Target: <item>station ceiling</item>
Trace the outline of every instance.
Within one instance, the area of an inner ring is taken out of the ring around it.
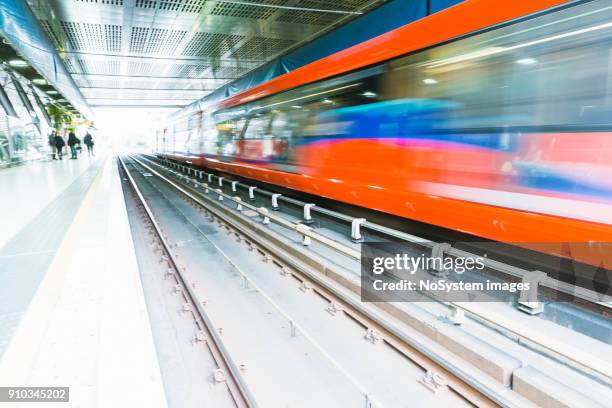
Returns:
[[[27,0],[30,6],[59,53],[90,106],[182,107],[268,61],[317,37],[386,2],[387,0],[107,0]]]

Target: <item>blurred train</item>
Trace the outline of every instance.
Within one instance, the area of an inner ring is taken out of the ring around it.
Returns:
[[[612,242],[612,3],[608,0],[566,2],[555,0],[500,2],[492,0],[470,0],[298,69],[229,98],[208,109],[167,125],[158,135],[157,150],[168,157],[232,174],[500,242]]]

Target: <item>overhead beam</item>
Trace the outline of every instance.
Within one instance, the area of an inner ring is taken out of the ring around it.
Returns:
[[[217,88],[199,89],[191,89],[169,88],[161,88],[139,87],[102,87],[88,86],[84,86],[79,88],[82,90],[97,90],[120,91],[147,91],[151,92],[160,91],[186,92],[198,92],[198,93],[210,91],[211,92]]]
[[[169,108],[178,109],[182,108],[186,106],[186,104],[172,104],[162,105],[158,104],[156,105],[150,104],[152,105],[144,104],[125,105],[111,104],[90,104],[91,107],[120,108]]]
[[[113,78],[133,78],[137,79],[158,80],[169,80],[184,81],[195,82],[199,83],[208,80],[216,80],[224,83],[234,78],[221,78],[209,77],[195,78],[175,77],[171,77],[140,75],[132,75],[110,74],[103,74],[83,73],[71,72],[70,74],[74,76],[85,77],[90,77]]]

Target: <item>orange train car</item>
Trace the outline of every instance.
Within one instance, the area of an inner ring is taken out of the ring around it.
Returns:
[[[500,242],[612,242],[612,69],[612,12],[604,0],[569,2],[550,0],[500,3],[492,0],[470,0],[295,70],[226,99],[206,111],[167,126],[157,150],[173,159],[347,203]]]

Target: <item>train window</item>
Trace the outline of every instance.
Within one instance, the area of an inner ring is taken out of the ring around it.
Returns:
[[[245,127],[248,123],[247,118],[243,117],[237,117],[239,118],[234,118],[220,122],[215,125],[217,130],[220,137],[227,140],[240,139],[245,131]]]
[[[588,29],[580,31],[575,24],[576,16],[563,15],[569,11],[562,11],[443,45],[389,62],[389,74],[384,77],[383,92],[390,98],[421,98],[457,102],[457,108],[438,117],[435,126],[443,128],[460,130],[467,128],[528,126],[587,126],[612,122],[612,117],[605,112],[611,112],[612,92],[612,72],[608,68],[612,62],[612,45],[602,23],[612,19],[610,8],[592,14],[588,5],[583,5],[581,21]],[[573,8],[573,13],[581,9]]]
[[[260,114],[255,116],[249,119],[248,124],[244,132],[243,139],[260,139],[268,137],[271,137],[271,114]]]

